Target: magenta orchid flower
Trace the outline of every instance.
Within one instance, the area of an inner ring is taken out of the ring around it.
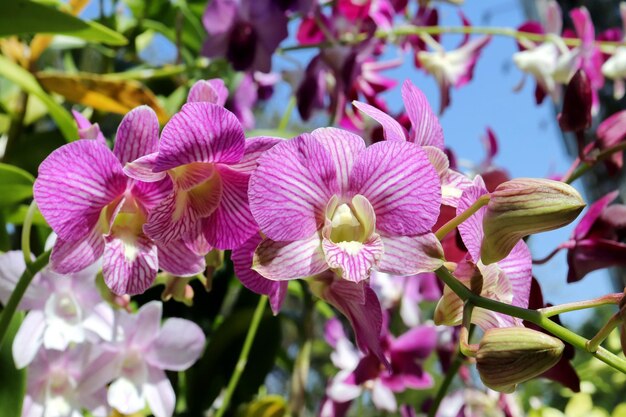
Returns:
[[[600,123],[596,131],[596,135],[598,139],[596,143],[600,149],[606,149],[614,146],[626,140],[626,110],[622,110],[610,116]],[[615,152],[608,158],[604,162],[610,175],[618,174],[623,166],[623,152]]]
[[[505,303],[524,308],[528,307],[532,276],[532,259],[527,246],[521,239],[507,257],[496,263],[485,265],[481,262],[480,255],[481,247],[484,234],[482,225],[486,209],[484,206],[458,227],[461,238],[468,251],[466,259],[458,264],[454,274],[463,284],[469,287],[472,276],[478,272],[482,277],[482,287],[481,296],[497,300]],[[463,308],[463,302],[450,288],[446,286],[442,297],[437,306],[435,313],[435,322],[439,324],[452,325],[457,325],[461,323]],[[473,311],[472,322],[478,325],[485,330],[494,327],[508,327],[521,325],[521,320],[509,316],[478,308]],[[467,188],[463,193],[457,209],[457,215],[463,212],[480,197],[488,193],[481,177],[477,175],[473,186]]]
[[[65,351],[70,345],[111,338],[112,334],[113,311],[109,305],[103,301],[95,284],[97,268],[93,267],[70,275],[59,275],[46,268],[36,275],[32,284],[28,288],[18,308],[29,311],[16,334],[12,347],[13,356],[16,367],[20,369],[30,364],[41,349]],[[5,306],[26,266],[21,251],[11,251],[0,255],[0,300]]]
[[[205,337],[201,329],[193,322],[177,318],[169,318],[161,326],[162,302],[153,301],[141,307],[133,316],[119,310],[116,341],[102,345],[102,352],[87,369],[89,376],[84,382],[86,387],[98,386],[110,382],[107,396],[108,404],[123,414],[132,414],[144,409],[147,403],[155,417],[172,417],[175,404],[175,393],[164,370],[183,371],[187,369],[201,356],[205,342]]]
[[[78,128],[79,139],[95,139],[102,142],[102,143],[106,144],[106,140],[100,129],[99,125],[97,123],[93,124],[79,112],[75,110],[72,110],[72,113]]]
[[[123,171],[123,165],[156,151],[159,137],[159,126],[156,114],[148,106],[140,106],[126,115],[119,126],[113,152],[99,140],[80,140],[63,146],[52,153],[42,162],[34,188],[35,201],[49,224],[58,236],[51,255],[51,268],[62,274],[80,271],[104,256],[103,273],[105,281],[111,290],[118,295],[143,293],[152,283],[159,268],[177,275],[185,276],[194,275],[204,269],[204,258],[192,252],[183,242],[172,241],[158,245],[141,230],[149,215],[170,192],[172,186],[169,178],[150,183],[136,181],[126,176]]]
[[[237,71],[254,70],[265,72],[270,72],[272,55],[280,43],[288,36],[287,27],[288,20],[284,11],[273,0],[212,0],[208,5],[203,15],[203,23],[208,35],[203,46],[202,54],[208,57],[226,57]]]
[[[203,80],[197,81],[191,88],[188,94],[187,102],[207,102],[216,104],[222,106],[224,106],[228,97],[228,90],[225,85],[223,80],[216,78],[215,79]]]
[[[440,93],[440,104],[439,113],[441,114],[449,105],[451,101],[450,96],[450,87],[459,88],[468,83],[473,77],[473,71],[482,50],[491,40],[490,36],[481,37],[470,41],[466,36],[457,49],[450,51],[446,51],[440,43],[425,33],[422,38],[434,51],[421,51],[417,53],[417,58],[422,69],[434,76],[439,87]],[[470,24],[462,14],[463,25],[467,26]]]
[[[89,370],[92,356],[98,350],[95,346],[83,345],[78,345],[64,351],[46,350],[41,350],[28,369],[27,393],[23,404],[22,417],[78,417],[83,416],[83,410],[87,410],[95,417],[106,417],[110,411],[106,401],[106,383],[88,385],[84,383],[92,376]]]
[[[180,112],[173,116],[163,130],[157,151],[127,164],[124,170],[130,176],[142,181],[161,181],[169,176],[174,187],[154,208],[148,215],[147,222],[143,229],[147,236],[163,245],[171,246],[173,242],[183,239],[187,242],[204,242],[201,247],[215,247],[221,249],[231,249],[243,243],[259,229],[249,211],[247,193],[249,176],[256,166],[256,160],[262,152],[275,144],[279,139],[263,137],[245,139],[243,129],[233,114],[219,105],[205,102],[194,102],[185,104]]]
[[[259,158],[259,165],[249,181],[250,209],[266,238],[257,246],[252,267],[263,276],[275,280],[303,278],[331,269],[344,279],[357,283],[368,278],[372,268],[392,273],[407,275],[434,270],[443,263],[441,246],[430,230],[437,219],[441,195],[437,173],[420,147],[408,142],[379,142],[367,148],[362,138],[346,131],[332,128],[322,128],[276,145]]]

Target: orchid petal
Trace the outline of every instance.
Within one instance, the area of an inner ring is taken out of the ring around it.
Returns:
[[[408,137],[408,134],[402,125],[401,125],[392,117],[375,107],[363,102],[353,101],[352,104],[358,109],[379,123],[382,127],[385,140],[392,141],[406,141]]]
[[[473,184],[471,180],[464,175],[456,171],[449,169],[441,179],[442,181],[442,204],[452,207],[457,207],[459,203],[459,200],[464,190]]]
[[[359,153],[365,150],[366,146],[364,140],[359,136],[345,130],[330,127],[328,128],[318,128],[310,134],[321,143],[331,156],[335,165],[339,187],[342,193],[347,191],[349,186],[349,176],[356,158]]]
[[[43,343],[44,332],[46,325],[44,312],[40,310],[34,310],[27,314],[24,320],[20,326],[13,341],[12,351],[16,369],[22,369],[31,363],[40,349]]]
[[[320,237],[316,231],[306,239],[290,242],[273,241],[269,239],[264,239],[257,248],[254,254],[252,268],[264,277],[274,280],[284,280],[307,277],[325,271],[328,267],[322,250]]]
[[[618,190],[609,193],[599,199],[590,206],[588,210],[574,230],[572,237],[575,239],[584,239],[589,233],[594,224],[602,214],[603,211],[608,207],[610,203],[616,199],[619,194]]]
[[[268,150],[278,143],[286,141],[284,139],[280,138],[262,136],[247,138],[245,144],[245,149],[243,157],[238,163],[230,165],[230,168],[243,172],[249,173],[251,174],[257,167],[259,158]]]
[[[273,241],[306,239],[317,231],[323,222],[326,206],[332,195],[338,192],[337,175],[335,166],[331,155],[321,143],[312,136],[304,134],[288,141],[279,143],[265,153],[259,160],[259,166],[251,176],[249,188],[250,209],[261,230]]]
[[[191,321],[177,318],[169,318],[163,323],[158,336],[152,343],[146,355],[146,361],[151,365],[159,369],[177,371],[184,371],[193,365],[199,358],[204,348],[205,341],[205,337],[200,327]]]
[[[528,307],[529,298],[532,279],[532,259],[531,254],[526,244],[520,240],[515,246],[507,257],[496,263],[505,274],[507,279],[510,284],[513,295],[512,305],[524,308]]]
[[[155,152],[141,157],[131,162],[126,163],[123,169],[124,173],[131,178],[141,181],[148,182],[154,182],[162,180],[167,176],[166,172],[154,172],[154,171],[159,153]]]
[[[104,232],[100,226],[97,224],[85,238],[77,241],[66,241],[58,237],[53,247],[50,259],[50,268],[54,271],[63,274],[67,274],[83,270],[97,261],[101,258],[104,252],[105,245]]]
[[[127,336],[129,343],[139,347],[148,347],[160,336],[161,320],[163,308],[162,302],[158,301],[152,301],[143,305],[134,316],[126,316],[132,319],[131,324],[124,330],[128,332]]]
[[[205,80],[197,80],[191,88],[187,98],[187,102],[207,102],[219,105],[220,106],[224,106],[228,97],[228,90],[225,85],[223,80],[216,78],[215,79]]]
[[[242,284],[251,291],[268,296],[272,310],[275,315],[279,312],[287,292],[288,282],[271,280],[264,277],[254,270],[252,268],[254,253],[257,247],[261,243],[262,239],[258,234],[251,237],[242,245],[238,248],[232,251],[231,258],[234,266],[235,274]]]
[[[159,131],[159,123],[156,113],[148,105],[143,105],[135,108],[125,115],[120,124],[117,131],[113,152],[123,165],[144,156],[158,151]]]
[[[145,401],[142,387],[137,385],[132,381],[124,377],[120,377],[111,383],[107,391],[107,400],[109,405],[125,415],[133,414],[142,410],[145,406]]]
[[[34,186],[34,196],[39,208],[47,221],[60,238],[70,241],[76,241],[82,239],[90,233],[97,224],[103,209],[124,193],[127,185],[127,178],[122,171],[120,163],[112,152],[101,143],[91,140],[78,140],[56,149],[39,166],[39,174]]]
[[[441,192],[439,177],[424,152],[420,147],[408,142],[380,142],[372,145],[358,155],[350,176],[351,190],[356,194],[360,194],[367,198],[374,208],[377,220],[376,229],[395,235],[410,235],[419,234],[429,231],[436,221],[439,213]]]
[[[236,117],[229,111],[218,105],[202,102],[185,104],[180,111],[173,116],[163,129],[155,168],[157,172],[171,169],[183,165],[195,162],[206,162],[235,163],[240,161],[244,153],[245,142],[244,131]]]
[[[410,80],[406,80],[403,84],[401,89],[403,101],[405,105],[407,114],[411,122],[412,128],[410,133],[409,140],[421,146],[433,146],[440,149],[444,149],[444,138],[442,128],[425,95]]]
[[[248,199],[248,192],[249,174],[234,170],[225,165],[217,165],[221,179],[222,189],[221,199],[215,211],[207,218],[203,220],[203,227],[205,238],[210,245],[219,249],[232,249],[242,244],[259,229],[250,211]]]
[[[133,295],[142,293],[150,287],[156,276],[158,269],[158,263],[157,248],[153,241],[143,235],[135,236],[117,236],[113,235],[106,238],[107,242],[104,249],[103,274],[105,282],[112,292],[118,295],[128,294]]]
[[[144,212],[149,212],[153,209],[172,192],[172,181],[168,178],[163,179],[165,180],[154,182],[148,182],[138,181],[133,184],[131,191],[131,193],[134,198],[141,206]]]
[[[180,191],[178,192],[173,192],[151,211],[148,216],[147,222],[143,227],[144,233],[152,239],[164,245],[182,238],[196,229],[196,223],[198,220],[198,215],[189,202],[189,196],[187,192]],[[200,206],[202,201],[196,201]]]
[[[422,235],[408,236],[391,236],[383,235],[382,240],[384,247],[384,254],[377,268],[379,271],[397,275],[413,275],[424,272],[431,272],[439,268],[444,263],[444,256],[443,249],[438,239],[431,233],[427,233]]]
[[[381,379],[375,379],[372,391],[372,401],[377,409],[384,410],[391,412],[395,412],[397,409],[397,403],[393,391],[384,385]]]
[[[24,258],[22,251],[15,250],[0,254],[0,302],[4,305],[6,305],[20,278],[26,269]],[[35,274],[33,285],[29,285],[18,306],[18,309],[23,310],[42,309],[49,295],[48,288],[40,284],[41,274]]]
[[[480,258],[481,247],[484,234],[483,229],[483,218],[487,207],[482,207],[464,222],[459,225],[458,229],[462,239],[473,261],[477,263]],[[475,182],[476,185],[466,188],[460,198],[457,209],[457,215],[465,211],[479,198],[483,195],[487,194],[487,190],[484,188],[484,184]]]
[[[148,381],[143,387],[145,398],[151,411],[155,417],[172,417],[176,403],[175,392],[169,380],[163,371],[152,368],[151,367],[148,371]]]
[[[205,270],[206,266],[204,255],[195,252],[189,248],[185,242],[178,240],[165,245],[157,243],[158,253],[158,264],[160,269],[173,275],[183,277],[193,276],[197,274],[201,273]]]
[[[373,267],[377,266],[384,252],[383,243],[379,235],[375,234],[363,243],[356,241],[340,242],[336,243],[327,238],[323,238],[322,245],[326,261],[330,268],[338,270],[340,275],[345,279],[356,283],[369,278],[370,272]]]
[[[79,139],[94,139],[103,144],[106,145],[106,140],[100,129],[99,125],[97,123],[93,124],[87,119],[79,112],[75,110],[72,110],[72,114],[75,120],[78,129]]]

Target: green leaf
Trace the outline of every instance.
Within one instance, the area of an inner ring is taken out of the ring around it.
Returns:
[[[4,77],[18,85],[25,91],[36,96],[42,101],[57,124],[67,142],[78,139],[78,134],[76,125],[70,113],[52,99],[52,97],[45,92],[32,74],[3,56],[0,55],[0,76]],[[2,16],[2,11],[0,11],[0,16]]]
[[[61,34],[82,38],[89,41],[118,46],[126,45],[128,41],[124,36],[107,27],[93,21],[85,21],[52,7],[26,0],[13,0],[0,2],[0,37],[7,36],[34,33]]]
[[[0,383],[0,417],[21,417],[22,405],[26,389],[27,376],[26,369],[17,370],[13,361],[12,350],[13,340],[23,320],[23,313],[17,312],[13,317],[4,341],[0,349],[0,374],[4,383]]]
[[[19,168],[12,165],[0,163],[0,194],[2,197],[0,200],[0,207],[13,205],[28,198],[32,197],[34,180],[33,176],[29,173]]]

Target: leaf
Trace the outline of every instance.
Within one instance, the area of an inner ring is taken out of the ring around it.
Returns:
[[[32,196],[34,179],[31,174],[19,168],[12,165],[0,163],[0,196],[3,196],[0,200],[0,207],[13,205]]]
[[[61,106],[54,101],[41,87],[33,75],[18,65],[6,58],[0,55],[0,76],[4,77],[18,85],[26,92],[34,95],[40,99],[49,111],[51,117],[54,119],[67,142],[78,139],[78,134],[76,125],[71,115]]]
[[[26,390],[27,374],[25,369],[17,370],[13,361],[12,350],[12,342],[23,320],[23,313],[16,312],[10,324],[5,338],[0,349],[0,374],[4,383],[0,383],[0,417],[21,417],[22,405]]]
[[[23,34],[36,33],[62,34],[81,38],[89,41],[118,46],[126,45],[128,41],[124,36],[107,27],[95,22],[85,21],[56,9],[29,0],[13,0],[0,2],[0,37]]]
[[[248,404],[242,411],[238,413],[238,417],[284,417],[287,413],[287,405],[285,399],[278,395],[269,395],[262,398],[257,399]]]
[[[29,206],[24,204],[20,204],[15,210],[10,211],[6,218],[6,223],[16,225],[22,225],[28,211]],[[47,222],[37,207],[33,216],[32,220],[32,224],[38,226],[48,226]]]
[[[144,104],[150,106],[156,113],[161,123],[165,123],[169,117],[152,91],[136,80],[122,80],[118,78],[113,79],[107,76],[87,73],[67,74],[56,72],[41,72],[36,75],[43,87],[50,91],[63,96],[69,101],[91,107],[103,111],[121,114],[125,114],[134,108]]]

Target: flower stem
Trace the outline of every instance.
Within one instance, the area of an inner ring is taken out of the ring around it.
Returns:
[[[436,272],[437,276],[453,291],[464,301],[469,300],[474,306],[505,314],[531,322],[541,327],[564,341],[569,343],[582,350],[587,351],[587,339],[558,324],[547,317],[540,311],[527,309],[507,304],[474,294],[451,274],[445,267],[440,267]],[[626,361],[603,348],[599,347],[596,352],[589,352],[595,357],[612,367],[626,374]]]
[[[278,128],[279,131],[284,131],[287,127],[291,118],[293,111],[296,105],[296,100],[295,96],[292,96],[289,100],[287,107],[279,123]]]
[[[435,233],[436,237],[441,241],[445,236],[470,217],[489,202],[490,198],[490,194],[485,194],[479,198],[469,207],[462,213],[449,221],[439,228]]]
[[[608,321],[598,332],[593,338],[588,341],[586,347],[588,351],[593,353],[597,351],[600,345],[609,335],[622,321],[622,317],[621,312],[616,312]]]
[[[563,178],[562,181],[568,184],[570,184],[591,169],[595,164],[608,158],[616,152],[620,152],[626,150],[626,142],[620,142],[618,144],[603,150],[593,157],[593,161],[586,161],[581,163],[576,170],[575,170],[569,175]]]
[[[244,343],[234,370],[232,374],[225,392],[222,403],[215,415],[215,417],[222,417],[228,409],[232,397],[243,372],[246,366],[251,348],[257,331],[262,318],[267,301],[267,296],[261,296],[258,303],[252,318]]]
[[[563,313],[606,305],[617,304],[623,298],[624,294],[622,293],[615,293],[613,294],[609,294],[598,298],[553,306],[543,308],[536,310],[542,313],[546,317],[551,317]]]
[[[461,352],[457,352],[456,356],[450,367],[447,372],[443,381],[438,390],[435,398],[428,411],[428,417],[435,417],[440,405],[448,390],[452,382],[458,371],[463,363],[463,356]]]
[[[25,271],[22,274],[6,305],[0,315],[0,348],[10,323],[25,292],[33,278],[40,270],[48,264],[50,255],[50,251],[46,251],[38,257],[35,261],[27,263]]]
[[[30,247],[30,239],[32,223],[34,214],[37,207],[35,200],[33,200],[30,205],[25,216],[22,229],[21,242],[22,250],[25,263],[27,265],[32,262],[32,255]]]

